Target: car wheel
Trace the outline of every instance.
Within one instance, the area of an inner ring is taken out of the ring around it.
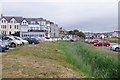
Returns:
[[[2,52],[5,52],[5,50],[2,50]]]
[[[15,43],[11,43],[11,47],[16,47],[16,44]]]
[[[34,45],[36,43],[31,43]]]
[[[119,48],[117,47],[116,46],[115,51],[119,51]]]
[[[24,42],[21,43],[24,45]]]
[[[106,47],[107,47],[111,45],[106,45]]]
[[[100,46],[98,44],[95,46]]]

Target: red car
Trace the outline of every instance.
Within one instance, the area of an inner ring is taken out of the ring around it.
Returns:
[[[95,43],[94,42],[94,46],[106,46],[106,47],[110,46],[110,42],[108,41],[99,41]]]
[[[93,40],[93,41],[89,43],[92,44],[99,42],[101,40]]]

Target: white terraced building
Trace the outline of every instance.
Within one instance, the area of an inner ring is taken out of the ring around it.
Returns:
[[[21,28],[20,22],[22,21],[22,17],[15,17],[11,16],[13,17],[7,16],[5,16],[1,15],[0,22],[0,35],[10,35],[16,33],[14,32],[19,32],[20,30],[20,26]]]
[[[55,24],[52,22],[46,20],[42,18],[24,18],[21,22],[21,30],[19,31],[21,31],[20,35],[22,36],[20,37],[54,37],[52,38],[60,37],[59,32],[60,29],[57,24]]]
[[[60,33],[60,29],[57,24],[54,23],[45,19],[41,18],[26,18],[15,16],[5,16],[1,15],[0,22],[0,35],[10,35],[15,33],[16,32],[20,32],[20,37],[44,37],[57,38],[61,36]]]

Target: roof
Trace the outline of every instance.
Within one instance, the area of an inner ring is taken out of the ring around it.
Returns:
[[[12,18],[13,18],[19,23],[22,21],[23,17],[19,16],[2,16],[1,20],[3,18],[5,18],[9,23]]]
[[[38,21],[44,21],[46,19],[40,18],[25,18],[23,19],[27,20],[27,21],[30,25],[31,21],[35,21],[35,24],[39,24]]]
[[[54,24],[54,22],[50,22],[50,24]]]
[[[48,20],[46,20],[46,23],[49,24],[51,22]]]

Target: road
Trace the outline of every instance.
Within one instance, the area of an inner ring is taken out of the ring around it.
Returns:
[[[110,50],[110,47],[114,45],[117,45],[119,43],[111,43],[109,47],[102,46],[104,47],[101,47],[107,50]]]

